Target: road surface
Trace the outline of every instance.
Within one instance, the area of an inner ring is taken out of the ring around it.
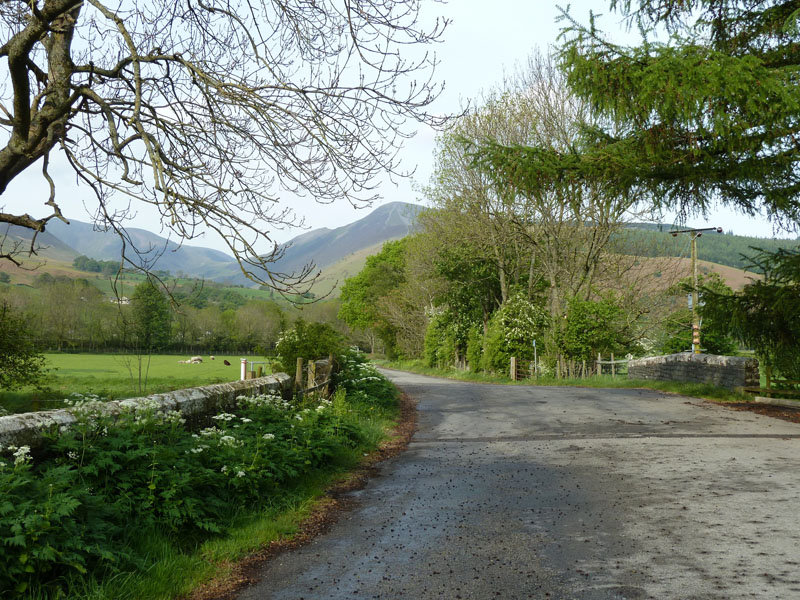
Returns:
[[[362,490],[352,493],[357,508],[344,514],[331,530],[298,550],[284,554],[263,565],[260,582],[241,592],[239,599],[518,599],[800,599],[800,426],[750,413],[733,411],[697,400],[653,391],[480,385],[387,371],[398,386],[418,401],[419,426],[407,452],[382,464],[381,473]]]

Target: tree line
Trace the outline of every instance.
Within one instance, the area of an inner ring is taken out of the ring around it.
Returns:
[[[642,66],[625,62],[643,48],[609,50],[595,39],[601,33],[574,25],[573,36],[555,57],[534,55],[523,69],[476,103],[476,107],[439,137],[434,175],[424,193],[431,208],[420,215],[418,233],[403,241],[389,243],[343,286],[340,317],[353,327],[372,332],[390,356],[423,357],[430,366],[456,366],[504,372],[511,356],[530,361],[536,348],[545,368],[562,359],[590,361],[599,354],[654,354],[688,350],[691,342],[691,317],[686,294],[691,283],[672,256],[687,256],[667,234],[631,228],[637,223],[658,221],[663,208],[703,212],[717,200],[752,214],[760,206],[782,226],[796,226],[797,203],[788,186],[780,190],[769,177],[795,178],[794,163],[756,159],[762,172],[743,169],[734,181],[714,162],[734,134],[766,156],[788,142],[784,137],[750,140],[740,124],[731,124],[729,110],[708,116],[706,107],[680,126],[696,129],[718,148],[709,156],[663,134],[687,115],[663,114],[654,97],[679,104],[696,94],[687,87],[633,98],[640,106],[621,101],[612,89],[627,89],[628,84],[606,87],[604,77],[623,78]],[[797,374],[800,355],[797,332],[798,251],[795,243],[762,241],[760,249],[731,244],[731,235],[703,237],[703,258],[749,267],[765,277],[734,294],[717,276],[702,277],[702,347],[710,353],[732,353],[741,345],[754,349],[763,363],[790,377]],[[726,24],[737,34],[725,43],[747,44],[769,33],[744,31],[734,19]],[[670,70],[674,65],[657,44],[653,56],[641,56],[642,63]],[[631,15],[664,26],[659,7],[650,7]],[[767,10],[747,16],[775,25],[776,13]],[[749,115],[762,126],[769,126],[776,112]],[[728,122],[725,130],[706,129],[716,116]],[[761,73],[778,81],[785,75],[778,69]],[[676,5],[674,14],[687,18],[686,8]],[[725,157],[739,170],[735,152]],[[694,26],[708,34],[702,18]],[[651,124],[637,120],[643,115],[655,120]]]
[[[129,298],[108,296],[86,279],[76,279],[42,274],[36,279],[33,287],[0,285],[0,302],[27,324],[29,338],[38,351],[129,351],[141,347],[158,352],[195,353],[252,352],[258,348],[268,349],[275,345],[279,334],[295,317],[274,301],[248,299],[232,291],[211,287],[182,286],[169,293],[162,286],[147,279],[138,284]]]

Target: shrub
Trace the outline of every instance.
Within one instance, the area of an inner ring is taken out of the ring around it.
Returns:
[[[431,318],[426,331],[424,346],[424,353],[426,364],[431,367],[441,368],[459,365],[460,361],[466,357],[467,344],[471,323],[463,314],[447,310]]]
[[[632,340],[632,333],[623,309],[613,297],[609,296],[598,300],[584,300],[573,298],[568,302],[566,320],[555,334],[558,352],[568,359],[591,361],[598,353],[607,354],[613,352],[619,354],[636,350]]]
[[[331,355],[339,355],[344,348],[344,337],[326,323],[309,323],[299,318],[294,324],[292,328],[284,331],[279,338],[275,349],[280,358],[281,369],[290,375],[295,376],[297,358],[303,358],[307,360],[313,360],[327,357]]]
[[[23,316],[18,314],[3,301],[0,305],[0,389],[10,390],[25,385],[37,385],[41,383],[44,372],[45,362],[43,356],[37,352],[32,341],[33,337],[30,325]]]
[[[466,359],[469,367],[474,373],[484,368],[483,361],[483,353],[484,339],[482,326],[475,326],[470,329],[467,341]]]
[[[549,318],[544,308],[531,302],[524,294],[520,293],[513,296],[498,310],[494,314],[490,320],[484,350],[484,367],[497,372],[504,372],[508,369],[510,357],[514,356],[521,360],[533,360],[534,356],[533,340],[541,339],[549,322]]]

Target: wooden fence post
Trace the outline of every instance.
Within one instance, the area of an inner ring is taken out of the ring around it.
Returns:
[[[611,371],[612,377],[615,377],[616,373],[615,372],[615,368],[614,355],[612,351],[611,356]]]
[[[517,379],[516,366],[516,358],[511,356],[510,361],[510,377],[513,382]]]
[[[583,359],[582,362],[582,379],[586,379],[587,375],[586,371],[587,369],[587,364],[585,359]]]
[[[766,394],[767,397],[772,397],[771,386],[772,388],[772,369],[771,365],[766,365],[765,370],[765,380],[767,393]]]
[[[316,365],[313,360],[309,361],[307,369],[308,373],[307,388],[313,388],[316,384]]]
[[[299,357],[298,356],[296,364],[296,371],[295,382],[297,390],[303,390],[303,358]]]
[[[334,358],[332,352],[328,358],[328,369],[326,379],[329,382],[332,380],[333,371],[334,365]],[[328,383],[325,387],[323,391],[325,396],[327,397],[330,391],[330,383]]]
[[[602,366],[601,362],[602,358],[600,353],[598,353],[596,364],[596,374],[598,375],[602,375]]]

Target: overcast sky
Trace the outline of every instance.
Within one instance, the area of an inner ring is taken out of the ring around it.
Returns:
[[[442,43],[434,48],[440,63],[436,79],[445,82],[445,90],[432,109],[439,114],[457,112],[465,103],[501,82],[504,73],[510,73],[537,48],[545,52],[547,47],[556,43],[562,24],[557,22],[559,11],[555,3],[545,1],[493,0],[489,2],[474,0],[452,0],[447,4],[431,4],[428,10],[452,20]],[[372,207],[391,201],[423,202],[413,184],[425,184],[430,176],[436,135],[426,127],[419,130],[415,138],[407,141],[401,154],[404,169],[416,169],[413,179],[402,180],[396,186],[389,182],[382,183],[379,191],[384,198]],[[364,216],[369,209],[355,210],[346,200],[329,205],[320,205],[311,200],[286,196],[284,201],[305,218],[308,228],[335,227],[347,224]],[[7,212],[28,212],[38,217],[48,192],[42,182],[39,168],[14,180],[0,202]],[[764,220],[754,219],[721,209],[707,222],[697,219],[688,220],[688,226],[719,226],[739,234],[768,237],[773,234],[772,226]],[[93,195],[78,187],[73,173],[63,168],[56,172],[59,202],[66,216],[87,222],[89,218],[82,206],[82,198],[90,203]],[[582,0],[570,2],[570,13],[580,21],[587,22],[590,9],[602,12],[605,2]],[[630,37],[619,27],[617,15],[609,14],[600,21],[601,29],[616,31],[618,36]],[[161,226],[151,217],[143,213],[130,224],[159,233]],[[224,244],[210,235],[189,243],[224,250]],[[273,232],[274,239],[279,242],[287,241],[303,231],[295,229]]]

